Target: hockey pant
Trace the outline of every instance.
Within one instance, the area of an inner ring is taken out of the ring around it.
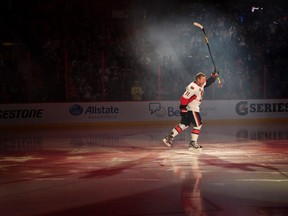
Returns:
[[[192,130],[191,133],[191,140],[196,141],[197,141],[201,130],[202,124],[202,120],[199,112],[189,111],[185,113],[181,113],[181,122],[178,124],[172,129],[171,136],[174,137],[181,133],[184,130],[188,128],[191,124],[191,123],[194,125]]]

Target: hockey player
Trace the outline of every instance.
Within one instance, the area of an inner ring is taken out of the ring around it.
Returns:
[[[191,140],[189,144],[189,150],[198,149],[196,150],[201,150],[202,146],[197,144],[197,142],[200,132],[202,126],[202,122],[201,117],[199,112],[200,110],[199,106],[201,104],[204,92],[204,88],[205,88],[211,85],[219,75],[218,71],[214,71],[206,81],[206,76],[203,72],[199,72],[196,76],[196,80],[190,83],[186,88],[186,90],[180,99],[180,111],[181,119],[180,123],[175,126],[172,130],[170,134],[163,139],[164,144],[170,147],[173,145],[173,139],[184,130],[188,128],[192,122],[193,128],[191,134]]]

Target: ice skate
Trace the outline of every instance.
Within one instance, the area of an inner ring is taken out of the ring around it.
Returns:
[[[172,147],[173,143],[172,144],[173,138],[170,134],[169,136],[167,136],[164,138],[163,139],[164,144],[168,146],[168,147]]]
[[[197,144],[197,142],[195,141],[190,141],[189,145],[189,149],[187,150],[192,150],[201,151],[202,150],[202,146]]]

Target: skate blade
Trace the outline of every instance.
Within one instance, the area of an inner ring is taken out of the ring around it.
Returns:
[[[189,148],[188,150],[192,152],[202,152],[202,148],[196,148],[198,149],[194,148]]]

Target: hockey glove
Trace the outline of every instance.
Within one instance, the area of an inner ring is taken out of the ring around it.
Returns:
[[[188,111],[186,107],[186,105],[180,105],[179,108],[182,114],[183,113],[187,113]]]
[[[181,117],[182,117],[186,118],[188,111],[186,107],[186,105],[181,105],[179,106],[180,112]]]
[[[219,77],[219,70],[216,70],[216,69],[212,72],[211,76],[216,79],[217,78]]]

